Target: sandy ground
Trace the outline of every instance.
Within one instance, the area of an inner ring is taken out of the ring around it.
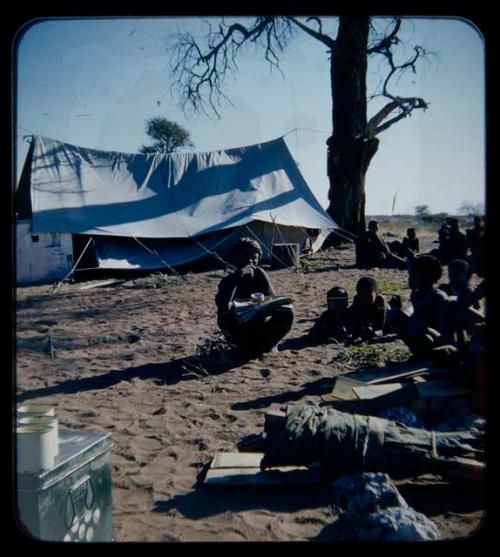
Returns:
[[[174,278],[161,285],[152,276],[128,279],[116,285],[80,290],[90,282],[65,283],[57,291],[52,284],[17,288],[17,339],[16,370],[18,399],[56,405],[61,429],[112,432],[112,459],[114,536],[116,541],[297,541],[328,539],[327,528],[335,519],[326,490],[319,488],[196,488],[197,477],[218,451],[234,451],[245,441],[263,431],[264,412],[293,402],[318,401],[332,376],[378,360],[405,358],[409,353],[399,340],[354,351],[336,345],[305,346],[301,338],[324,307],[326,291],[335,284],[346,287],[352,297],[357,279],[365,273],[378,279],[381,293],[400,293],[405,301],[409,296],[406,271],[376,269],[368,273],[353,268],[353,249],[320,252],[310,259],[308,273],[285,269],[270,271],[271,279],[279,292],[293,297],[297,320],[277,353],[241,364],[205,355],[210,344],[217,343],[214,297],[223,271],[210,271],[187,275],[187,282]],[[399,489],[410,505],[436,522],[444,539],[470,536],[481,523],[484,505],[480,486],[449,482],[438,476],[427,475],[398,482]],[[45,349],[49,333],[53,339],[56,357],[51,359]]]

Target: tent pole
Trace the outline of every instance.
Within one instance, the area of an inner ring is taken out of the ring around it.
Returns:
[[[274,218],[273,219],[273,224],[276,228],[278,232],[284,245],[287,246],[287,251],[289,255],[289,256],[293,261],[293,256],[291,248],[289,246],[285,240],[281,231],[275,221],[277,217],[272,217],[272,213],[270,218]],[[300,269],[294,263],[294,268],[297,272]]]
[[[264,242],[258,238],[258,236],[247,226],[249,225],[245,225],[245,227],[252,236],[268,251],[270,255],[276,259],[283,267],[284,268],[288,268],[288,266],[269,249]],[[298,270],[295,266],[294,269],[296,271]]]
[[[56,285],[55,289],[57,290],[61,285],[74,271],[78,264],[82,258],[88,247],[93,240],[93,237],[90,237],[90,238],[80,255],[76,262],[72,268],[64,278]]]

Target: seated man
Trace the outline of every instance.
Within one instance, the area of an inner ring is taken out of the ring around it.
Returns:
[[[414,258],[410,264],[408,283],[412,291],[409,297],[414,311],[411,315],[396,309],[391,310],[388,317],[393,328],[411,351],[413,355],[413,359],[422,361],[431,358],[431,351],[438,346],[451,343],[452,331],[450,325],[450,309],[448,296],[441,290],[437,288],[436,284],[442,276],[442,266],[438,259],[431,255],[422,255]]]
[[[407,263],[404,259],[392,253],[388,245],[378,232],[379,228],[377,221],[369,221],[368,230],[358,235],[355,246],[356,250],[356,263],[358,267],[363,268],[381,267],[388,268],[407,269]]]
[[[346,317],[346,312],[348,305],[348,294],[345,289],[338,287],[332,287],[327,294],[327,310],[322,313],[317,321],[307,334],[319,340],[324,340],[333,339],[338,342],[342,342],[347,338]]]
[[[377,293],[377,285],[376,280],[370,277],[361,277],[357,283],[356,288],[357,293],[354,297],[353,302],[347,310],[346,320],[348,324],[348,328],[350,339],[354,341],[359,338],[363,340],[369,340],[374,337],[376,331],[380,331],[384,328],[386,316],[386,306],[384,298]]]
[[[252,318],[244,322],[239,320],[234,310],[235,298],[250,299],[253,293],[261,293],[265,296],[274,296],[275,293],[268,276],[264,270],[258,266],[262,253],[259,243],[249,238],[242,238],[234,246],[232,252],[232,262],[236,266],[236,270],[223,278],[219,284],[218,291],[215,299],[217,308],[217,324],[228,340],[249,355],[256,355],[271,351],[277,351],[277,344],[288,332],[292,325],[294,316],[292,305],[271,306],[259,312]]]

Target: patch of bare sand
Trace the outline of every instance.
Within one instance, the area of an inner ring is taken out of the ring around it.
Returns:
[[[190,274],[186,283],[173,280],[161,288],[154,288],[150,276],[127,281],[119,285],[80,291],[81,284],[64,284],[56,291],[49,285],[17,288],[17,392],[19,399],[56,404],[61,428],[112,432],[112,459],[114,533],[116,541],[299,541],[313,539],[335,518],[328,506],[328,494],[318,488],[244,489],[195,489],[198,475],[218,451],[234,451],[240,441],[262,431],[264,411],[289,403],[317,400],[333,375],[356,367],[359,362],[349,357],[342,346],[307,346],[302,338],[324,307],[326,291],[334,285],[344,286],[352,297],[357,279],[365,273],[377,278],[384,293],[399,293],[407,301],[406,272],[394,270],[374,270],[368,273],[353,268],[353,249],[338,251],[328,250],[312,256],[307,273],[288,270],[270,271],[270,276],[279,291],[294,297],[296,320],[279,353],[232,366],[224,362],[206,369],[200,359],[195,367],[185,362],[205,341],[217,332],[214,299],[221,272]],[[407,500],[418,500],[419,509],[437,522],[445,537],[467,536],[478,526],[481,516],[480,500],[469,494],[470,505],[445,504],[435,509],[430,491],[420,501],[417,482]],[[374,356],[384,358],[405,350],[400,342],[380,346]],[[50,334],[57,355],[52,360],[45,348]]]

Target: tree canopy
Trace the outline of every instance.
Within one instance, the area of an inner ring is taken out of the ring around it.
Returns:
[[[165,118],[161,117],[154,117],[147,120],[145,130],[146,133],[153,142],[149,145],[143,145],[140,150],[141,153],[158,153],[169,154],[181,147],[192,147],[194,146],[190,139],[189,132],[176,123]]]

